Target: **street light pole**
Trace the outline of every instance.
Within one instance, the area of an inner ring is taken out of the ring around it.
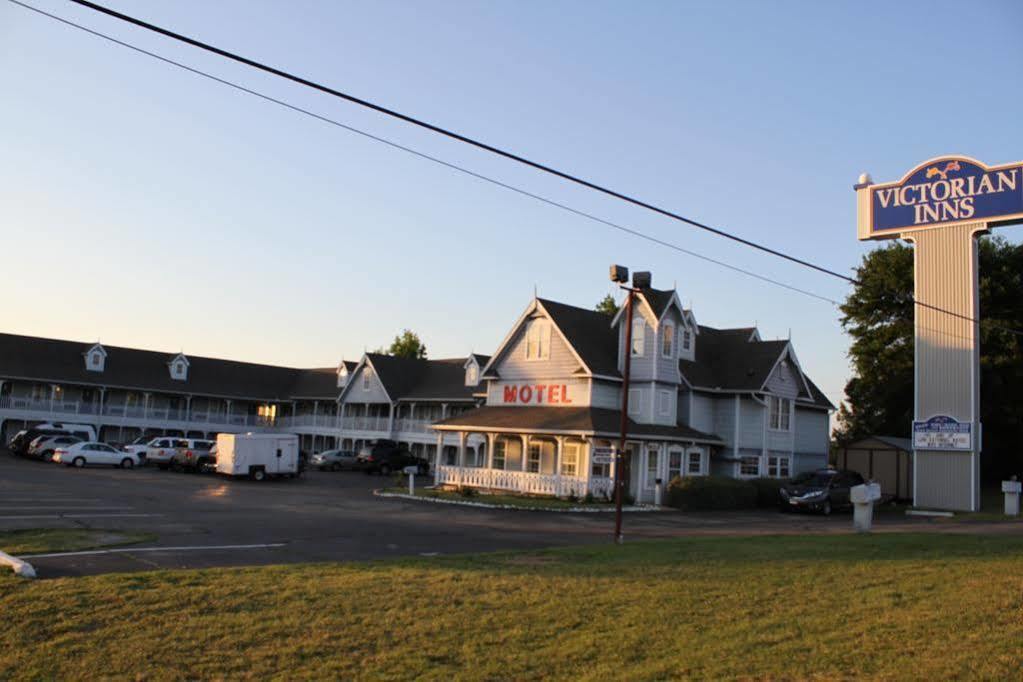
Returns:
[[[619,446],[616,451],[615,462],[615,523],[614,540],[616,544],[623,544],[622,523],[623,485],[622,469],[627,435],[632,339],[634,289],[627,287],[620,287],[628,292],[625,303],[626,313],[626,320],[622,401]]]

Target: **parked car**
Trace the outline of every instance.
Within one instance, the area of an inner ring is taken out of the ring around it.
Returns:
[[[360,451],[357,457],[357,462],[360,469],[367,473],[379,473],[383,475],[402,470],[406,467],[414,465],[418,467],[420,474],[428,473],[428,464],[416,458],[408,450],[389,440],[377,440],[368,442]]]
[[[33,440],[27,451],[28,456],[40,459],[44,461],[51,461],[55,451],[58,447],[68,446],[76,443],[83,442],[83,439],[72,435],[42,435]]]
[[[122,449],[126,452],[132,453],[138,456],[144,460],[149,445],[158,438],[154,437],[151,435],[144,435],[136,438],[130,443],[123,446]]]
[[[783,510],[796,510],[817,512],[827,515],[838,509],[851,508],[850,488],[864,483],[863,477],[857,472],[845,470],[824,469],[811,472],[806,472],[797,476],[780,488],[780,505]]]
[[[356,453],[350,451],[333,449],[324,451],[313,455],[311,459],[311,465],[321,470],[329,470],[333,471],[348,470],[357,470],[359,466]]]
[[[12,455],[27,456],[30,444],[41,435],[73,435],[84,441],[97,441],[95,427],[87,425],[56,423],[42,423],[20,432],[10,441],[9,448]]]
[[[211,451],[215,444],[215,441],[200,439],[185,439],[189,445],[183,448],[176,448],[171,460],[171,467],[196,472],[202,472],[211,459]]]
[[[102,442],[79,442],[74,444],[56,449],[53,456],[55,462],[80,468],[90,465],[105,465],[118,466],[122,468],[132,468],[138,465],[140,461],[137,455],[119,450]]]
[[[145,455],[146,463],[155,463],[159,469],[163,470],[169,467],[175,453],[178,448],[187,448],[189,444],[187,439],[175,437],[160,437],[154,439],[147,445]]]

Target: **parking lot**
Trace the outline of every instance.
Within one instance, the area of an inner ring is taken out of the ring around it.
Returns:
[[[609,542],[613,515],[491,510],[375,497],[372,489],[386,484],[389,479],[350,472],[308,472],[300,479],[257,482],[144,468],[132,470],[105,468],[74,469],[0,454],[0,529],[70,527],[110,530],[146,530],[157,538],[140,546],[32,558],[41,577],[166,568],[186,568],[302,562],[362,560]],[[771,511],[700,513],[664,512],[627,514],[625,524],[627,540],[697,534],[848,532],[852,522],[847,514],[829,518],[782,514]],[[882,516],[878,523],[881,530],[955,530],[962,525]],[[983,524],[970,524],[969,531],[984,530]]]

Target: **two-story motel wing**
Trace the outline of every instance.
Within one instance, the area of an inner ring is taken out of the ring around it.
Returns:
[[[763,341],[755,328],[720,330],[698,325],[692,312],[683,308],[675,292],[650,289],[638,293],[633,330],[627,445],[629,490],[640,502],[652,500],[656,480],[713,473],[739,477],[784,477],[826,465],[829,445],[828,415],[833,406],[802,370],[790,341]],[[618,443],[625,340],[624,315],[614,316],[538,298],[530,303],[482,371],[486,400],[484,406],[437,422],[439,461],[435,468],[437,483],[557,495],[610,494],[612,466],[591,462],[592,449]],[[458,436],[457,447],[442,445],[444,434]]]

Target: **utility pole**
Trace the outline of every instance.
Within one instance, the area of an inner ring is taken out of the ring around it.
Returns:
[[[615,498],[615,519],[614,542],[622,545],[624,541],[622,530],[622,511],[624,482],[622,474],[628,428],[628,414],[632,345],[632,331],[635,294],[642,288],[649,288],[651,284],[651,276],[649,272],[637,272],[633,274],[632,287],[627,286],[628,278],[628,269],[622,266],[615,265],[610,267],[610,280],[619,284],[626,293],[625,310],[626,320],[623,377],[619,445],[615,454],[615,472],[614,476]]]

